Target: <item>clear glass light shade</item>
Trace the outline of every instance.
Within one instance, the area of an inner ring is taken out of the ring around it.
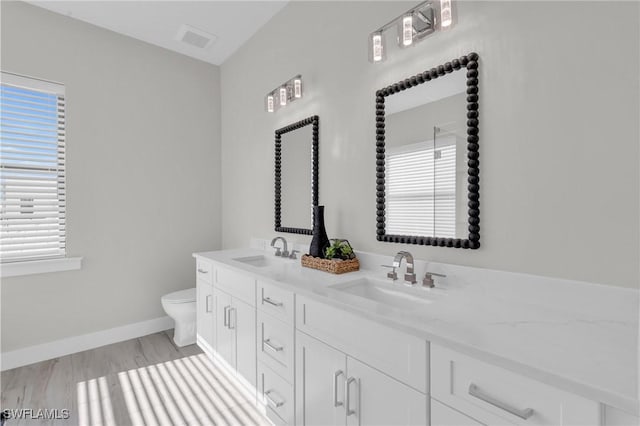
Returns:
[[[372,33],[369,37],[369,60],[374,63],[383,61],[386,57],[386,49],[384,36],[381,31]]]
[[[287,103],[287,88],[284,86],[279,89],[279,103],[281,106],[285,106]]]
[[[452,23],[452,11],[451,0],[440,0],[440,14],[441,16],[440,27],[443,28],[449,27]]]
[[[407,47],[413,44],[413,18],[412,14],[406,14],[399,23],[400,27],[399,28],[399,44],[403,47]]]
[[[302,82],[301,78],[295,78],[293,81],[293,92],[294,98],[298,99],[302,97]]]
[[[266,96],[265,101],[265,107],[267,112],[274,112],[275,110],[275,98],[273,94],[270,94]]]

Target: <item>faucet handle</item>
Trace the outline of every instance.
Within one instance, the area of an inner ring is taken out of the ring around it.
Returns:
[[[394,281],[398,279],[397,274],[395,270],[396,267],[391,265],[380,265],[383,267],[392,269],[392,271],[387,273],[387,278],[388,278]]]
[[[274,247],[275,249],[275,256],[280,257],[282,256],[281,248],[279,247]]]
[[[293,259],[297,259],[296,253],[301,253],[299,252],[301,251],[293,249],[289,254],[288,258]]]
[[[426,288],[431,288],[435,287],[433,276],[444,277],[446,277],[446,275],[437,273],[429,272],[425,272],[425,277],[423,278],[423,282],[422,286]]]

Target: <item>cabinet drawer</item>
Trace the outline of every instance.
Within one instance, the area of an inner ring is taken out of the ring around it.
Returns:
[[[281,376],[291,383],[293,382],[294,342],[294,330],[293,325],[285,323],[263,312],[258,311],[258,338],[257,342],[258,352],[258,359],[270,367]]]
[[[258,389],[260,400],[266,405],[268,414],[271,412],[275,413],[280,419],[274,419],[274,423],[284,422],[286,424],[294,424],[294,402],[293,386],[287,382],[267,366],[262,363],[258,363],[259,388]]]
[[[428,363],[427,342],[419,338],[365,319],[359,316],[331,306],[315,301],[304,296],[296,295],[296,328],[354,357],[423,393],[427,393],[427,367]]]
[[[254,278],[248,275],[243,274],[227,268],[217,266],[215,270],[215,286],[235,297],[255,307],[255,296],[256,290]]]
[[[500,425],[599,425],[601,415],[599,404],[503,369],[455,352],[437,345],[431,344],[431,396],[457,410],[485,424]]]
[[[211,284],[213,282],[212,278],[213,272],[213,268],[211,263],[201,259],[196,259],[196,274],[197,280],[201,280]]]
[[[258,280],[258,295],[257,299],[258,309],[262,310],[287,323],[293,324],[294,318],[294,293],[291,291],[283,289],[273,284],[264,281]]]

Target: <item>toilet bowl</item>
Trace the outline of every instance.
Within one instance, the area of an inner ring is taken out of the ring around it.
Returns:
[[[176,345],[180,347],[196,343],[196,287],[174,292],[162,296],[161,301],[163,307],[168,316],[172,318],[175,323],[173,339]]]

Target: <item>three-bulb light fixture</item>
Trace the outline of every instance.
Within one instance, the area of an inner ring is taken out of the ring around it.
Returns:
[[[438,30],[442,30],[451,26],[453,22],[452,0],[428,0],[419,4],[371,33],[369,37],[369,60],[374,63],[383,62],[386,58],[386,46],[384,32],[393,27],[397,27],[398,39],[398,45],[403,48],[408,47],[421,40]]]
[[[265,108],[267,112],[273,112],[303,97],[303,84],[301,75],[297,75],[275,89],[269,92],[265,97]]]

